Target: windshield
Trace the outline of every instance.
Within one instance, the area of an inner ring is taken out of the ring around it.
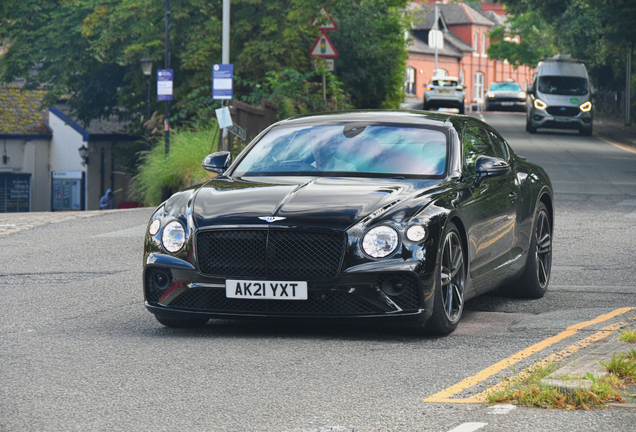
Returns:
[[[582,96],[588,94],[588,84],[587,79],[579,77],[553,76],[542,76],[539,80],[539,84],[538,88],[539,92],[546,94],[565,95],[575,95]]]
[[[422,176],[441,176],[445,172],[447,153],[447,139],[443,132],[436,130],[404,126],[367,125],[343,125],[284,127],[274,128],[258,142],[240,162],[234,172],[235,175],[326,175],[323,173],[335,173],[358,176],[366,174]]]
[[[490,89],[492,91],[520,91],[522,90],[519,84],[515,83],[492,83]]]
[[[452,87],[454,87],[458,85],[458,81],[454,80],[443,80],[439,79],[441,80],[433,80],[432,83],[433,86]]]

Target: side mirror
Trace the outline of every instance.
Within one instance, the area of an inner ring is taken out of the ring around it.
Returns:
[[[509,164],[505,160],[495,157],[486,156],[482,155],[477,158],[475,162],[475,168],[477,175],[476,182],[478,186],[482,183],[485,178],[500,176],[509,172],[511,168]]]
[[[465,85],[463,85],[463,89],[466,89],[468,87]]]
[[[532,86],[527,86],[526,91],[527,94],[529,95],[533,94],[533,91]]]
[[[221,174],[226,171],[230,164],[231,158],[231,154],[227,150],[222,152],[217,152],[209,155],[205,157],[202,163],[202,167],[207,171],[213,172]]]

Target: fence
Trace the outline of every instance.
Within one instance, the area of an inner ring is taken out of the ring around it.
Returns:
[[[594,95],[594,99],[596,111],[601,114],[622,119],[624,120],[625,114],[626,91],[619,92],[613,91],[599,91]],[[630,98],[631,108],[630,112],[631,122],[636,122],[636,94],[632,94]]]
[[[233,122],[246,131],[246,141],[244,142],[229,132],[228,136],[227,149],[235,155],[239,154],[243,147],[261,132],[276,121],[277,110],[275,102],[265,99],[261,99],[261,107],[257,107],[235,100],[230,110]]]

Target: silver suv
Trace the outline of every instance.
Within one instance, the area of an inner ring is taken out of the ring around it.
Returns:
[[[448,108],[457,108],[460,114],[464,114],[465,110],[464,104],[465,100],[464,85],[462,85],[456,77],[445,76],[447,77],[432,77],[430,83],[425,87],[423,109],[426,110],[443,107]]]

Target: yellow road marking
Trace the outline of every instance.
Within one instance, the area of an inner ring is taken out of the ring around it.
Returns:
[[[615,143],[606,139],[601,137],[596,137],[607,143],[625,151],[636,154],[636,149],[635,149],[631,147],[620,144]]]
[[[630,307],[616,309],[609,313],[601,315],[594,319],[589,321],[583,322],[570,326],[555,336],[548,338],[521,351],[485,369],[473,376],[465,379],[460,382],[425,399],[424,402],[431,402],[438,403],[443,402],[458,401],[450,399],[453,395],[457,394],[485,380],[495,374],[540,351],[560,341],[577,333],[580,329],[609,320],[619,315],[626,313],[636,308]]]

